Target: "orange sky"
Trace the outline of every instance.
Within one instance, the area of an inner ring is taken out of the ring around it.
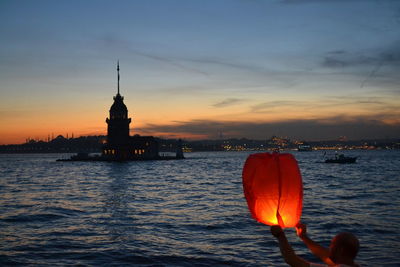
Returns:
[[[189,97],[174,99],[164,99],[167,103],[163,103],[163,97],[139,101],[129,92],[125,95],[125,102],[129,111],[129,115],[132,119],[131,128],[131,134],[152,135],[166,137],[176,137],[193,139],[218,137],[219,131],[206,134],[187,131],[181,131],[178,126],[175,131],[167,131],[152,129],[149,125],[167,125],[171,126],[184,124],[193,121],[230,122],[234,123],[247,122],[272,124],[283,121],[309,120],[314,120],[323,123],[335,123],[335,121],[358,123],[361,118],[367,120],[378,119],[383,123],[391,125],[399,125],[400,111],[396,110],[397,100],[385,99],[384,104],[358,100],[359,104],[351,100],[345,101],[341,100],[325,99],[302,99],[298,97],[293,100],[284,100],[268,101],[261,103],[255,98],[248,97],[246,101],[230,106],[219,108],[213,107],[213,101],[201,96]],[[90,106],[86,105],[80,100],[63,103],[61,102],[48,105],[41,104],[28,106],[26,111],[2,117],[0,123],[8,126],[0,130],[1,144],[22,143],[28,138],[47,140],[48,136],[56,136],[60,134],[71,137],[72,133],[76,137],[82,135],[105,135],[107,127],[105,120],[108,115],[108,111],[112,103],[112,91],[109,97],[97,97],[98,103],[93,100]],[[219,129],[222,133],[229,132],[229,129]],[[286,99],[283,95],[280,99]]]

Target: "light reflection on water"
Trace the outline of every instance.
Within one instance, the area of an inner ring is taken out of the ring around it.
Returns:
[[[179,266],[202,265],[223,265],[284,266],[276,242],[270,235],[268,227],[256,222],[250,217],[242,191],[241,171],[248,152],[214,152],[210,153],[189,153],[186,160],[117,163],[97,162],[54,162],[63,155],[0,155],[0,239],[0,262],[4,265],[50,265],[54,264],[113,265],[175,265]],[[400,230],[400,176],[400,151],[348,151],[348,155],[360,156],[357,164],[341,165],[317,163],[322,160],[322,152],[293,152],[298,160],[303,177],[304,189],[304,204],[302,220],[308,225],[310,236],[327,246],[332,236],[341,231],[351,231],[359,237],[362,247],[357,261],[366,266],[399,266],[400,243],[398,239]],[[319,262],[309,254],[292,229],[287,229],[288,237],[298,253],[310,260]]]

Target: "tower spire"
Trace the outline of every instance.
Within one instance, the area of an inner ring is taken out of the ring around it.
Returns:
[[[117,62],[117,71],[118,81],[118,85],[117,89],[118,89],[117,93],[119,96],[120,92],[120,87],[119,86],[120,78],[119,69],[120,71],[119,64],[119,59]]]

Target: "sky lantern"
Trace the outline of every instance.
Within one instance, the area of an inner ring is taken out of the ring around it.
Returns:
[[[292,154],[284,153],[257,153],[249,156],[246,161],[243,169],[242,178],[245,197],[247,201],[248,207],[253,217],[260,222],[269,225],[275,225],[279,224],[282,227],[293,227],[299,222],[302,211],[303,190],[301,174],[296,160]]]

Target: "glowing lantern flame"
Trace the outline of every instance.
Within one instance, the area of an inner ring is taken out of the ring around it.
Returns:
[[[269,225],[275,225],[279,224],[282,227],[294,227],[299,221],[301,216],[302,208],[303,190],[301,174],[296,160],[293,155],[286,153],[257,153],[249,156],[246,161],[243,170],[242,177],[244,192],[250,212],[255,219],[260,222]]]

